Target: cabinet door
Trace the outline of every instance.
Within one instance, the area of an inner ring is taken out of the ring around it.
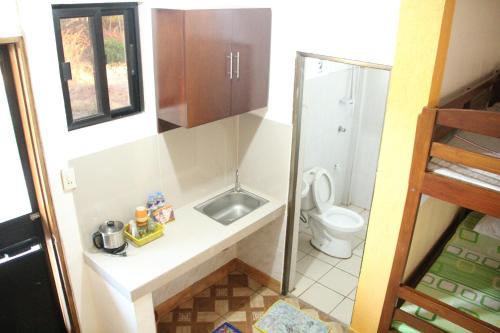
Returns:
[[[185,93],[185,63],[184,52],[185,48],[184,43],[184,11],[174,10],[157,9],[153,11],[155,67],[155,77],[158,107],[157,116],[159,120],[158,125],[159,132],[178,126],[187,126],[187,107]]]
[[[233,16],[232,47],[233,57],[232,103],[232,115],[239,114],[267,106],[269,85],[270,48],[271,28],[271,9],[233,9]]]
[[[231,10],[187,10],[185,14],[185,57],[187,112],[187,127],[191,127],[220,119],[230,115],[231,91],[231,81],[229,76],[230,62],[229,56],[231,51],[231,31],[232,15]]]

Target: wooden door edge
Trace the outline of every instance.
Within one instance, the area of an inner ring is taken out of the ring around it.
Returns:
[[[46,245],[51,266],[52,278],[55,284],[66,328],[70,332],[80,333],[79,321],[63,248],[55,213],[45,161],[35,108],[24,42],[22,37],[0,39],[0,44],[7,45],[10,60],[12,67],[16,92],[18,101],[22,125],[28,152],[29,162],[34,184]]]

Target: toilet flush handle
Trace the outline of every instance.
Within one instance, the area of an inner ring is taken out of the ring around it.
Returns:
[[[346,132],[346,128],[341,126],[341,124],[338,128],[338,132],[341,133],[342,133]]]

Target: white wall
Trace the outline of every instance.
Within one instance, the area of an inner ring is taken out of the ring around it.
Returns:
[[[362,79],[360,93],[362,97],[359,102],[359,119],[355,120],[357,125],[356,140],[352,173],[350,193],[350,203],[369,210],[371,207],[381,140],[390,75],[389,71],[368,68],[364,68],[361,77]]]
[[[335,204],[345,204],[347,199],[344,194],[348,183],[348,178],[351,172],[350,163],[352,157],[351,144],[353,137],[353,125],[354,105],[341,103],[341,99],[350,98],[351,82],[351,75],[355,74],[353,89],[356,90],[356,73],[357,69],[353,66],[326,61],[322,61],[329,70],[327,74],[313,76],[311,72],[317,72],[309,68],[318,68],[317,59],[306,58],[305,67],[306,76],[304,81],[301,131],[303,132],[301,144],[304,148],[303,153],[303,172],[315,167],[325,168],[333,178],[335,185]],[[346,129],[345,133],[337,131],[340,126]]]
[[[0,17],[0,38],[15,37],[21,35],[21,29],[19,23],[19,18],[17,12],[17,5],[16,0],[2,0],[1,4]]]
[[[499,40],[500,32],[500,26],[499,22],[500,12],[500,1],[496,0],[456,0],[455,10],[453,18],[451,35],[443,80],[441,90],[442,101],[448,100],[450,96],[460,92],[463,89],[468,87],[479,79],[489,74],[496,69],[500,69],[500,44]]]
[[[393,60],[399,12],[399,0],[370,1],[366,0],[345,1],[341,0],[314,0],[305,2],[297,1],[281,1],[277,0],[272,2],[273,14],[273,25],[271,65],[271,79],[268,118],[287,123],[291,122],[293,99],[291,98],[293,91],[295,51],[300,51],[382,64],[391,65]]]
[[[78,1],[18,0],[19,24],[26,43],[35,101],[56,214],[61,234],[77,307],[83,332],[100,332],[100,324],[95,319],[93,302],[86,290],[92,287],[88,283],[88,271],[82,260],[82,242],[72,193],[64,193],[60,182],[60,170],[67,167],[70,160],[154,135],[156,126],[150,7],[187,8],[269,7],[273,9],[273,22],[269,106],[267,112],[261,112],[266,118],[287,124],[291,124],[295,52],[304,51],[391,65],[393,58],[399,11],[399,0],[376,2],[368,0],[346,1],[328,1],[288,2],[275,0],[257,1],[244,0],[234,1],[210,1],[150,0],[140,3],[141,44],[145,103],[145,113],[70,132],[67,131],[58,67],[51,8],[51,3],[97,2],[93,0]],[[280,184],[288,184],[289,151],[291,136],[287,135],[288,149],[281,162],[284,166],[276,181]],[[14,24],[0,25],[0,36],[17,34]],[[266,149],[264,145],[255,149],[255,156]],[[285,197],[288,190],[285,186],[279,190]],[[6,16],[13,19],[17,14],[12,12]],[[6,7],[2,1],[2,14]],[[256,132],[255,141],[260,136]]]

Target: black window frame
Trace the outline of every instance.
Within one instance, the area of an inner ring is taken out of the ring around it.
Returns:
[[[69,131],[105,122],[126,116],[143,112],[143,96],[140,39],[139,32],[138,3],[103,3],[101,4],[87,4],[53,5],[53,16],[61,82],[65,104],[67,125]],[[94,73],[97,105],[98,113],[78,120],[73,119],[68,85],[68,81],[71,77],[71,71],[65,63],[60,22],[62,18],[90,17],[92,24],[89,25],[93,49]],[[125,24],[125,37],[130,105],[125,107],[111,110],[110,106],[106,70],[106,59],[102,26],[102,16],[123,15]]]

